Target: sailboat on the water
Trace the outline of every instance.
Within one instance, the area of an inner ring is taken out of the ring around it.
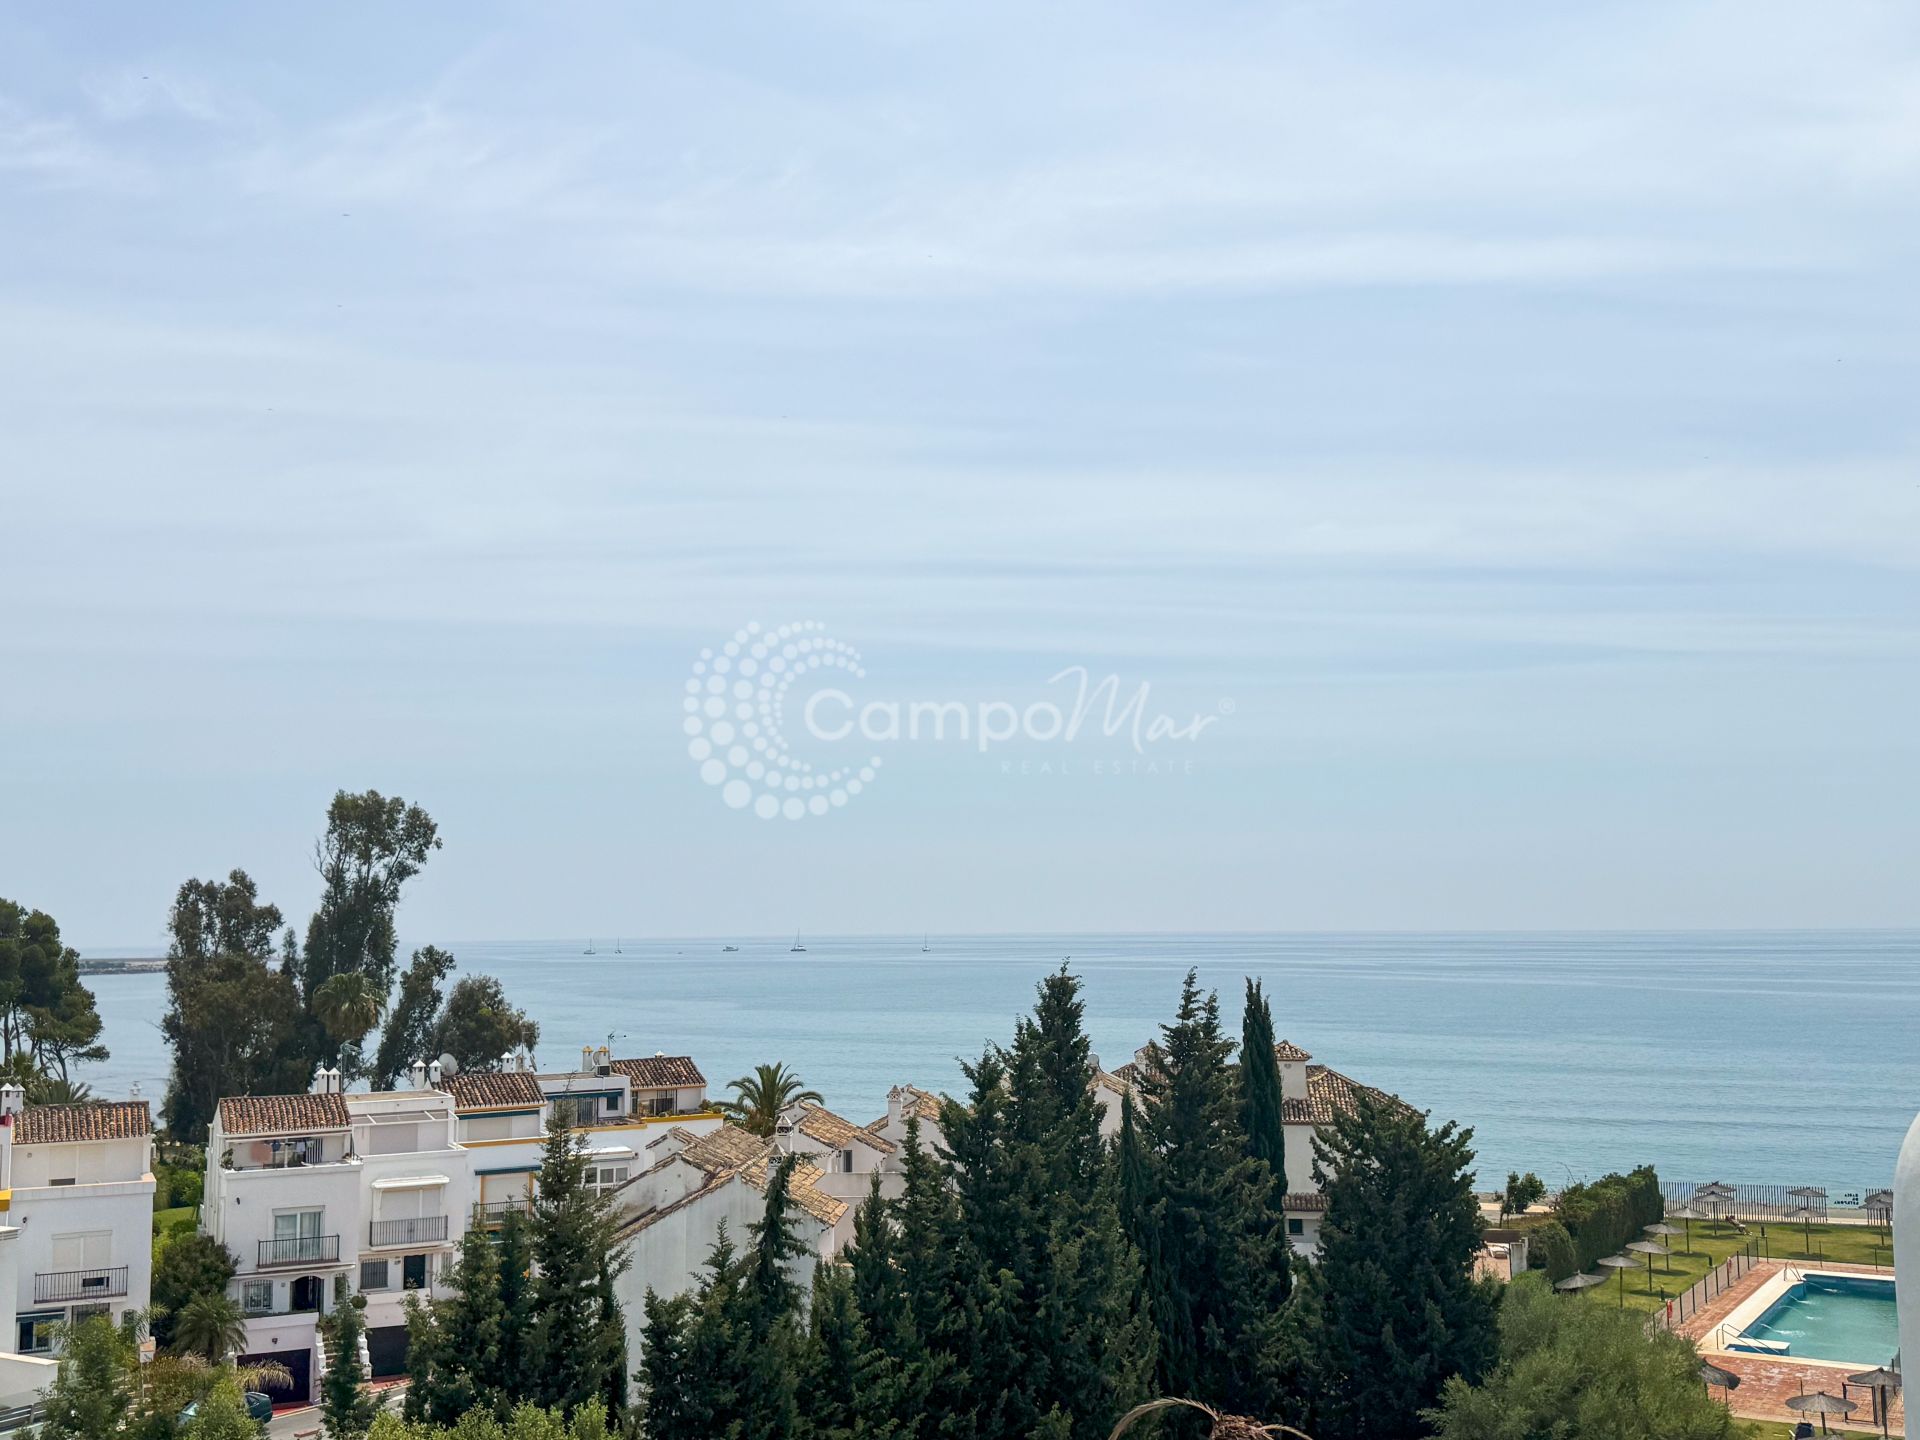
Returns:
[[[930,933],[923,936],[922,953],[930,953]]]
[[[597,954],[597,950],[595,949],[593,940],[590,938],[585,949],[582,953],[585,955],[590,956]]]
[[[614,953],[618,955],[623,953],[618,937],[616,937]]]
[[[800,932],[797,928],[793,944],[790,948],[790,953],[806,953],[806,947],[800,943]]]

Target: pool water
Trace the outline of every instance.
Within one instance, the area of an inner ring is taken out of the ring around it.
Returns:
[[[1785,1344],[1790,1355],[1812,1359],[1857,1362],[1866,1367],[1890,1364],[1899,1347],[1894,1282],[1875,1278],[1816,1275],[1803,1278],[1742,1332],[1743,1337]]]

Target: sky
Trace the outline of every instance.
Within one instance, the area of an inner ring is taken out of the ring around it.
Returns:
[[[814,4],[735,7],[486,4],[10,8],[0,57],[0,894],[50,911],[80,947],[158,947],[176,886],[242,866],[293,917],[313,907],[312,843],[337,788],[402,794],[438,819],[446,846],[409,891],[401,930],[419,941],[621,934],[1898,926],[1920,923],[1920,404],[1920,11],[1905,3],[1503,3],[1463,12],[1381,4]],[[1064,736],[1077,668],[1177,731],[1139,740],[1098,706]],[[969,716],[969,737],[886,734],[887,705]],[[793,790],[752,771],[784,744]]]

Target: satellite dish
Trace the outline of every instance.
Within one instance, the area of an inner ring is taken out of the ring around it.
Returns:
[[[443,1053],[437,1058],[443,1076],[449,1077],[458,1073],[459,1068],[458,1063],[450,1053]]]

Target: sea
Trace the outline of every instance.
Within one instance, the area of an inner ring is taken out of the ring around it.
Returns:
[[[961,1093],[961,1062],[1010,1037],[1043,975],[1065,963],[1083,980],[1087,1030],[1102,1065],[1122,1065],[1170,1019],[1187,969],[1218,994],[1224,1021],[1237,1035],[1247,977],[1264,982],[1278,1032],[1335,1069],[1472,1130],[1480,1187],[1496,1189],[1510,1170],[1537,1172],[1551,1187],[1650,1162],[1665,1180],[1824,1185],[1835,1195],[1890,1184],[1897,1151],[1920,1103],[1920,932],[1791,932],[845,936],[759,937],[475,942],[453,945],[461,973],[493,974],[539,1024],[541,1068],[572,1068],[584,1047],[608,1043],[617,1055],[691,1054],[716,1093],[759,1062],[783,1061],[856,1124],[879,1117],[895,1083]],[[170,1061],[157,1027],[165,1002],[161,974],[91,975],[111,1057],[78,1073],[101,1096],[162,1095]]]

